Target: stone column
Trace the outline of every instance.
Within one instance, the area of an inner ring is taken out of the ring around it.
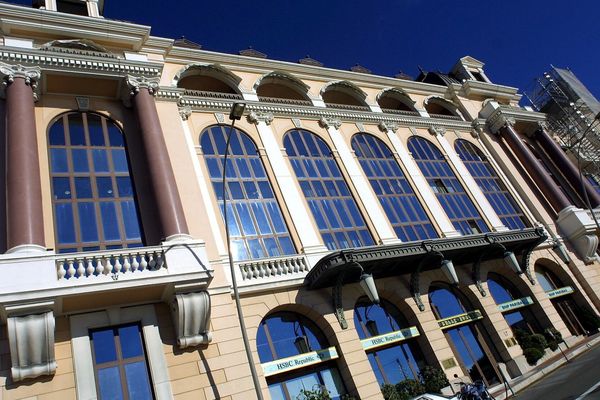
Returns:
[[[542,125],[538,130],[536,130],[533,137],[557,166],[561,173],[565,178],[583,198],[585,198],[583,193],[581,193],[582,186],[580,180],[580,174],[578,169],[568,157],[562,149],[550,136],[546,131]],[[588,179],[583,178],[583,185],[588,198],[593,208],[600,206],[600,196],[587,180]]]
[[[149,80],[144,77],[137,77],[127,76],[127,83],[130,89],[131,100],[139,125],[141,135],[148,162],[148,171],[158,209],[158,214],[164,239],[168,242],[173,241],[191,239],[188,229],[164,137],[155,103],[153,96],[158,88],[158,80]]]
[[[390,244],[402,242],[397,237],[378,200],[356,159],[339,130],[342,121],[322,117],[319,122],[320,126],[326,129],[335,147],[339,155],[342,165],[344,166],[355,189],[360,192],[360,199],[380,239],[381,244]]]
[[[548,173],[533,154],[521,140],[519,136],[514,129],[510,121],[506,120],[504,125],[497,131],[508,145],[530,175],[557,213],[572,205],[570,201],[564,194],[552,179]]]
[[[8,253],[17,253],[40,252],[45,251],[40,171],[35,120],[35,107],[34,103],[36,82],[41,76],[40,69],[24,67],[20,65],[14,66],[3,64],[0,68],[0,72],[3,76],[5,88],[4,93],[6,100],[6,193],[7,215],[7,243]]]

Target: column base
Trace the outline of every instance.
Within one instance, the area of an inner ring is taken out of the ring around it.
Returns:
[[[193,241],[193,237],[189,234],[179,233],[180,234],[176,234],[168,236],[162,243],[164,244],[168,244],[186,242]]]
[[[21,245],[15,246],[10,249],[6,251],[6,254],[25,255],[38,255],[47,252],[47,248],[43,246],[35,244],[23,244]]]

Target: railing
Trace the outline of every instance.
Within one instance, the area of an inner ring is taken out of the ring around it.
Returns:
[[[279,277],[297,274],[303,274],[308,272],[310,268],[304,256],[296,256],[284,258],[259,260],[239,263],[238,264],[239,271],[243,281],[259,280],[271,277]]]
[[[184,89],[184,95],[189,96],[205,97],[210,98],[215,98],[231,100],[243,100],[242,95],[233,93],[226,93],[207,91],[198,90]]]
[[[400,115],[415,116],[419,116],[420,114],[416,111],[402,110],[392,109],[382,108],[382,111],[385,113],[396,114]]]
[[[298,105],[303,106],[311,106],[313,105],[311,101],[307,100],[290,99],[286,98],[268,97],[263,96],[259,96],[259,101],[264,102],[282,104]]]
[[[342,109],[346,110],[359,111],[370,111],[370,108],[367,106],[361,106],[351,105],[332,103],[326,103],[326,106],[329,108]]]
[[[166,266],[163,248],[158,247],[146,247],[137,249],[129,249],[111,250],[96,252],[77,253],[56,259],[57,276],[59,280],[78,278],[88,278],[104,276],[119,277],[117,276],[143,272],[144,271],[157,271],[168,266]]]
[[[450,120],[463,121],[461,120],[463,119],[458,116],[451,115],[433,114],[431,113],[429,114],[431,118],[443,119]]]

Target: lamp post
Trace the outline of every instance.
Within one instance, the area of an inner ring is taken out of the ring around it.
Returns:
[[[244,112],[246,105],[245,103],[233,103],[229,117],[231,121],[230,130],[226,140],[226,144],[224,153],[222,185],[223,201],[223,217],[225,225],[225,230],[228,258],[234,295],[237,311],[244,346],[256,394],[258,400],[263,400],[257,373],[253,360],[248,339],[240,300],[231,248],[231,242],[229,228],[227,207],[226,176],[226,170],[231,138],[234,132],[234,125],[236,120],[240,120]]]

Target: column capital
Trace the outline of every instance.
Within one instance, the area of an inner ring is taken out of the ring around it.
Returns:
[[[259,112],[252,111],[248,114],[247,119],[247,121],[253,124],[258,125],[259,122],[263,122],[267,125],[271,124],[275,116],[271,113]]]
[[[379,122],[378,127],[381,131],[385,133],[386,132],[391,131],[395,133],[398,130],[399,126],[397,122],[389,121],[383,121]]]
[[[485,127],[485,120],[483,119],[474,119],[472,122],[471,126],[472,126],[471,134],[474,138],[478,138],[484,133]]]
[[[441,126],[430,126],[428,129],[429,133],[434,136],[444,136],[446,132],[446,128]]]
[[[542,130],[543,131],[548,132],[548,125],[547,121],[537,121],[537,124],[538,130]]]
[[[184,106],[179,108],[179,113],[182,120],[187,121],[191,115],[192,114],[192,110],[190,106]]]
[[[503,112],[499,109],[487,119],[486,124],[488,128],[492,133],[497,134],[500,129],[507,126],[511,126],[511,127],[515,125],[516,121],[513,117],[509,117],[502,113]]]
[[[151,77],[127,75],[126,80],[126,85],[130,91],[129,93],[131,97],[139,93],[140,89],[147,89],[151,95],[155,95],[158,90],[159,86],[159,77]]]
[[[0,90],[0,97],[5,99],[6,93],[6,88],[9,84],[13,83],[15,78],[20,78],[24,79],[26,84],[32,88],[34,99],[38,100],[38,86],[37,84],[41,78],[41,69],[38,67],[27,67],[19,64],[15,65],[0,63],[0,77],[3,81]]]
[[[337,130],[340,128],[342,123],[340,119],[335,118],[321,117],[319,120],[319,125],[323,128],[327,129],[331,127]]]

